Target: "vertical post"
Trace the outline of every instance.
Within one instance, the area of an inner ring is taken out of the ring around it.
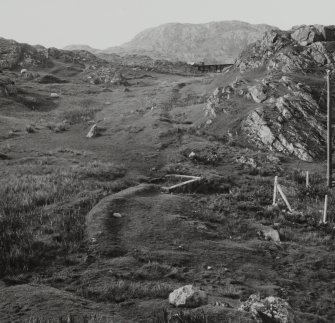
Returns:
[[[278,180],[278,176],[275,176],[274,184],[273,199],[273,205],[276,205],[277,195],[277,190]]]
[[[309,171],[306,171],[306,188],[310,187],[309,186]]]
[[[330,91],[330,70],[327,70],[327,184],[330,189],[332,186],[332,113],[330,99],[331,98]]]
[[[323,221],[321,222],[325,224],[327,220],[327,213],[328,199],[328,195],[325,195],[324,208],[323,217]]]

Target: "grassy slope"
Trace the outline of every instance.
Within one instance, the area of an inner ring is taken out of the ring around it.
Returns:
[[[1,161],[1,200],[0,208],[2,227],[1,250],[3,286],[17,284],[18,286],[4,287],[0,299],[0,321],[20,322],[29,316],[48,315],[41,307],[52,306],[51,316],[69,314],[98,313],[108,319],[113,316],[116,322],[146,322],[167,305],[166,297],[172,289],[188,283],[194,283],[204,288],[210,295],[210,302],[220,301],[236,306],[253,293],[287,297],[295,310],[308,313],[301,316],[301,321],[316,322],[319,316],[330,323],[334,318],[333,283],[333,232],[329,227],[318,228],[320,201],[324,192],[315,177],[315,189],[307,192],[299,185],[302,176],[287,171],[291,166],[319,170],[321,165],[304,164],[284,157],[277,166],[267,159],[266,154],[251,149],[240,142],[217,141],[203,130],[199,131],[185,121],[199,121],[204,112],[202,103],[215,86],[231,82],[235,75],[225,80],[219,75],[194,79],[185,77],[151,73],[153,77],[133,79],[129,92],[123,92],[123,88],[115,88],[110,91],[103,91],[102,87],[81,83],[78,76],[70,76],[71,83],[58,85],[38,85],[34,82],[18,81],[19,87],[46,97],[54,91],[63,93],[52,109],[31,110],[10,100],[2,107],[0,119],[5,126],[0,128],[0,147],[12,160]],[[89,210],[104,196],[155,177],[159,177],[167,172],[192,174],[207,177],[209,184],[196,194],[172,195],[155,195],[121,204],[118,210],[125,216],[111,234],[123,250],[117,256],[88,256],[84,219]],[[272,181],[274,175],[279,175],[288,195],[293,206],[306,214],[306,219],[267,209],[272,200]],[[278,222],[283,244],[276,244],[258,239],[257,232],[263,225],[272,225]],[[100,126],[106,129],[102,136],[91,140],[84,138],[90,126],[82,118],[98,120]],[[38,307],[40,288],[45,295],[56,293],[54,287],[65,300],[57,304],[53,298]],[[261,167],[257,170],[236,163],[235,158],[243,155],[254,158]],[[65,117],[72,120],[66,131],[54,133],[50,124],[61,123]],[[217,317],[235,315],[225,308],[210,307],[208,311]],[[215,180],[219,182],[222,194],[209,194]],[[25,133],[26,123],[33,123],[37,132],[29,134]],[[190,161],[187,157],[194,150],[199,158],[197,162]],[[17,129],[16,136],[7,137],[9,128]],[[36,289],[27,287],[26,283],[35,283]],[[25,314],[21,308],[28,308]]]

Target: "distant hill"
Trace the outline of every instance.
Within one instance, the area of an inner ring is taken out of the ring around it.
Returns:
[[[129,42],[117,47],[111,47],[101,51],[104,53],[115,53],[120,55],[131,54],[137,54],[146,55],[154,58],[188,62],[193,61],[203,61],[206,63],[233,63],[242,50],[249,44],[261,38],[265,31],[278,28],[266,25],[255,25],[244,22],[236,21],[223,21],[221,22],[213,22],[202,24],[169,23],[145,30],[138,34]]]
[[[69,45],[63,48],[63,50],[71,50],[69,51],[78,50],[84,50],[90,52],[94,54],[100,52],[100,50],[98,49],[92,48],[91,46],[82,44],[76,44],[72,45]]]

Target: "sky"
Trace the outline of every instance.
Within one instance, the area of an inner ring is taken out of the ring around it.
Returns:
[[[120,45],[132,39],[136,34],[145,29],[169,22],[192,23],[204,23],[213,21],[236,20],[259,24],[263,23],[276,26],[282,29],[288,29],[295,25],[304,24],[312,24],[335,25],[335,0],[320,0],[316,2],[309,0],[193,0],[0,0],[1,4],[0,21],[0,37],[6,38],[35,45],[39,44],[49,47],[62,48],[67,45],[74,44],[87,44],[95,48],[103,49],[112,46]]]

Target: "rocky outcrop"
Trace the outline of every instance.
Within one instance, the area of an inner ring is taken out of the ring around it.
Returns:
[[[295,323],[295,316],[293,311],[289,304],[284,300],[278,297],[269,296],[262,300],[259,295],[251,295],[247,301],[240,306],[239,310],[248,312],[252,314],[256,322],[263,323],[261,322],[284,323]]]
[[[0,97],[14,96],[17,94],[17,90],[14,81],[12,81],[9,77],[2,75],[0,75]]]
[[[118,85],[129,86],[129,84],[127,80],[122,73],[118,72],[119,73],[115,73],[111,81],[110,82],[114,85]]]
[[[335,60],[335,26],[325,26],[318,25],[314,26],[298,26],[289,31],[274,30],[266,32],[262,39],[248,46],[241,54],[236,61],[235,64],[242,72],[262,66],[265,66],[269,71],[273,70],[287,72],[307,72],[318,67],[321,67],[327,64],[334,64]]]
[[[202,305],[206,305],[208,302],[208,298],[206,292],[203,291],[198,288],[197,288],[192,285],[187,285],[173,291],[169,296],[169,303],[177,307],[183,307],[194,308]]]
[[[294,156],[306,161],[324,158],[326,146],[326,117],[325,113],[326,105],[325,70],[331,68],[335,68],[335,26],[298,26],[289,31],[272,30],[266,33],[262,39],[247,47],[236,61],[235,66],[235,72],[239,70],[241,74],[239,79],[222,89],[215,92],[211,95],[205,108],[206,114],[211,120],[211,125],[221,112],[227,113],[227,107],[234,106],[235,115],[239,115],[239,127],[232,132],[241,134],[257,147]],[[244,72],[255,70],[256,77],[243,77]],[[236,109],[242,109],[239,114]]]
[[[11,69],[17,67],[47,66],[50,62],[48,61],[48,57],[47,53],[27,44],[20,44],[13,40],[8,40],[0,37],[0,69],[6,68]]]
[[[305,46],[313,43],[316,42],[324,40],[324,38],[320,30],[317,28],[313,26],[302,26],[298,28],[291,34],[292,39],[293,39],[299,43],[300,45]]]

